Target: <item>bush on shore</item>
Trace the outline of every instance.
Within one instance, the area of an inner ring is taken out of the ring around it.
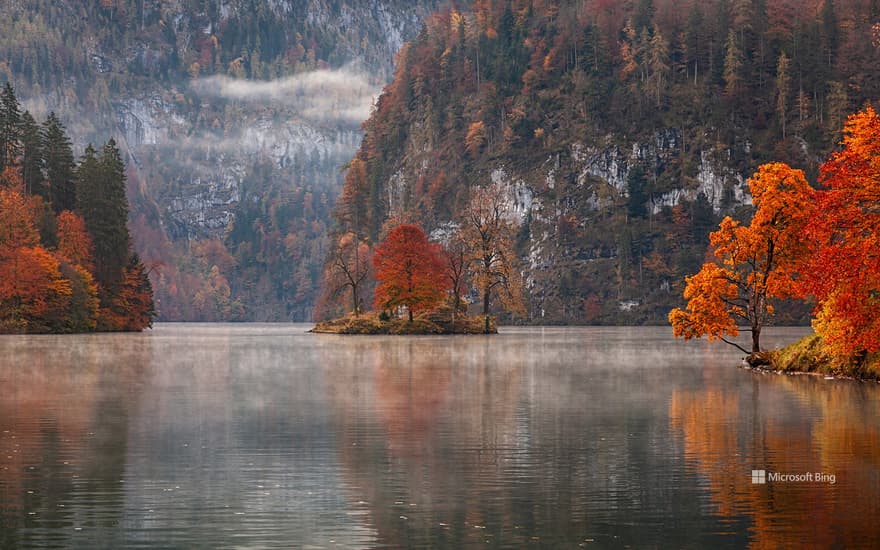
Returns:
[[[874,353],[857,353],[846,357],[842,357],[832,354],[824,344],[820,336],[812,334],[782,349],[770,352],[770,366],[776,370],[789,373],[799,372],[851,377],[862,379],[880,380],[880,352]]]

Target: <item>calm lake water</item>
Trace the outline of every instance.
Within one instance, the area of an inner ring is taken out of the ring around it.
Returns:
[[[723,344],[673,342],[668,328],[507,328],[495,337],[352,337],[306,334],[304,325],[162,325],[141,335],[0,337],[0,548],[61,547],[104,548],[154,547],[321,548],[427,547],[468,548],[687,547],[880,546],[880,384],[758,374],[735,368],[740,354]],[[752,482],[752,471],[813,475],[813,480]],[[776,329],[767,336],[768,345],[795,340],[805,329]]]

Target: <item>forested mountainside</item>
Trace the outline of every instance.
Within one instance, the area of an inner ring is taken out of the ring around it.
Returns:
[[[355,153],[361,138],[360,123],[369,116],[371,103],[392,74],[394,56],[404,40],[415,37],[425,17],[445,3],[440,0],[99,0],[84,2],[35,1],[2,3],[0,22],[0,83],[12,82],[23,105],[41,121],[53,110],[70,132],[78,156],[88,142],[101,143],[113,136],[128,163],[128,192],[132,207],[130,225],[135,247],[151,270],[160,320],[301,320],[310,318],[324,258],[332,208],[341,184],[341,169]]]
[[[680,303],[684,276],[698,271],[708,251],[708,234],[724,214],[747,219],[751,214],[746,180],[763,161],[779,160],[803,169],[814,182],[818,164],[836,147],[846,115],[880,96],[880,2],[873,0],[637,0],[626,2],[603,0],[484,0],[474,2],[472,11],[449,9],[432,16],[417,38],[403,48],[393,80],[380,97],[357,156],[366,166],[366,178],[348,178],[346,195],[367,205],[365,214],[343,218],[340,234],[353,230],[375,244],[398,222],[418,222],[438,239],[457,223],[475,188],[493,182],[505,189],[519,230],[518,241],[531,322],[643,323],[663,321],[672,306]],[[776,317],[782,322],[800,321],[806,308],[791,308]]]

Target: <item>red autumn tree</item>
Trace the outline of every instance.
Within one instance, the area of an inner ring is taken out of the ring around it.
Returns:
[[[802,293],[815,296],[818,305],[814,328],[834,353],[845,356],[862,351],[874,352],[880,349],[880,233],[880,117],[871,107],[849,118],[844,129],[843,149],[831,157],[821,168],[820,183],[824,186],[818,193],[816,214],[806,228],[806,235],[814,247],[801,286]]]
[[[411,322],[415,311],[431,309],[442,302],[449,287],[449,282],[445,275],[445,267],[440,246],[430,242],[421,228],[417,225],[405,224],[394,228],[382,243],[376,248],[373,260],[378,283],[374,304],[377,308],[392,309],[402,306],[407,307]]]
[[[675,336],[688,339],[706,336],[711,340],[721,340],[749,353],[737,344],[724,337],[739,335],[739,323],[746,324],[752,336],[751,353],[760,352],[760,332],[774,309],[768,299],[777,298],[784,299],[796,295],[795,278],[808,250],[802,236],[803,229],[810,218],[813,192],[802,172],[781,163],[764,164],[748,182],[756,210],[751,222],[747,227],[727,216],[710,238],[718,263],[706,263],[696,275],[687,278],[684,296],[689,302],[684,310],[677,308],[668,314]]]

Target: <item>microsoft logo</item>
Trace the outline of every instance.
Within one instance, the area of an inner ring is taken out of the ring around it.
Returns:
[[[766,484],[766,470],[752,470],[751,474],[752,484]]]

